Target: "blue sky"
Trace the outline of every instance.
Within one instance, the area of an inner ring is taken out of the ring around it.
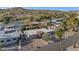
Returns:
[[[79,7],[22,7],[26,9],[27,9],[40,10],[59,10],[68,11],[75,10],[79,10]],[[0,7],[1,8],[5,9],[3,8],[10,8],[8,7]]]
[[[75,10],[79,10],[79,7],[27,7],[25,8],[29,9],[42,10],[61,10],[66,11]]]

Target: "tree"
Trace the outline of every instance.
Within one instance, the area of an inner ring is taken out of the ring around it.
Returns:
[[[74,19],[74,23],[73,21],[74,25],[73,28],[74,36],[77,32],[78,34],[77,26],[78,28],[78,19]],[[75,42],[73,41],[74,42],[73,46],[75,49],[76,45],[78,39],[76,39]]]
[[[50,37],[49,33],[44,33],[42,36],[42,38],[46,41],[50,41],[51,39],[51,35]]]
[[[5,24],[11,23],[9,22],[11,21],[13,17],[9,16],[4,16],[3,19]]]
[[[34,19],[34,16],[31,16],[30,19],[30,21],[34,21],[35,17]]]
[[[23,31],[27,30],[26,29],[25,25],[24,27],[23,25],[20,30],[21,30],[22,34],[23,32]]]
[[[57,29],[55,32],[55,33],[57,37],[60,41],[60,44],[61,50],[65,50],[64,49],[62,42],[63,30],[61,29]]]
[[[66,20],[65,20],[60,24],[59,28],[63,31],[64,35],[63,33],[63,37],[65,40],[65,32],[67,31],[67,27]]]
[[[67,26],[66,21],[64,21],[60,24],[59,28],[60,28],[64,31],[68,30],[67,29]]]
[[[72,17],[71,17],[66,21],[68,29],[72,29],[73,32],[78,25],[78,20],[76,18]]]
[[[75,31],[77,31],[78,23],[79,23],[78,19],[74,17],[70,17],[66,22],[67,22],[67,26],[69,30],[70,28],[73,33],[74,31],[74,36],[77,32]],[[73,40],[73,47],[75,48],[76,47],[77,39],[75,39],[75,43],[73,38]]]

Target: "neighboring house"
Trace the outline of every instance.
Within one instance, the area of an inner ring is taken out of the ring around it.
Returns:
[[[58,19],[53,19],[52,21],[52,25],[56,27],[57,27],[61,24],[64,19],[65,18],[60,18]]]
[[[29,37],[27,38],[34,39],[39,38],[39,34],[41,34],[45,32],[51,33],[55,31],[53,29],[49,29],[41,28],[43,29],[39,29],[27,30],[23,32]]]
[[[11,26],[4,26],[6,27],[0,26],[0,45],[7,45],[16,43],[19,37],[20,37],[20,33],[14,28]]]
[[[54,22],[55,23],[61,23],[64,19],[65,18],[60,18],[58,19],[54,19],[53,18],[52,23]]]
[[[19,36],[18,32],[9,33],[11,32],[7,33],[2,35],[0,35],[0,44],[3,45],[7,45],[11,44],[16,43],[18,38],[19,38]],[[16,34],[16,35],[15,36],[15,34]]]

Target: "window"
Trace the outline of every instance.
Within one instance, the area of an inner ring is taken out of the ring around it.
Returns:
[[[7,41],[8,42],[10,42],[9,38]]]
[[[5,42],[3,41],[5,40],[1,40],[1,43]]]
[[[9,33],[15,32],[17,30],[13,30],[9,31],[5,31],[6,34]]]
[[[13,40],[16,40],[16,38],[13,38]]]

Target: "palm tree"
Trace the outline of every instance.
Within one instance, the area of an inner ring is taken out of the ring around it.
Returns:
[[[57,29],[55,33],[57,37],[60,41],[60,44],[61,50],[65,50],[64,49],[62,42],[63,30],[61,29]]]
[[[78,33],[77,26],[78,28],[78,19],[75,19],[74,22],[73,31],[75,36],[76,33]],[[76,39],[73,45],[74,49],[76,46],[76,42],[77,44],[78,39]]]
[[[70,31],[74,32],[74,36],[77,32],[75,31],[77,31],[78,23],[79,22],[78,19],[77,19],[74,17],[70,17],[67,21],[67,27],[68,25],[69,29],[73,29]],[[73,46],[75,49],[76,46],[77,40],[76,38],[75,43],[73,38],[73,40]]]

